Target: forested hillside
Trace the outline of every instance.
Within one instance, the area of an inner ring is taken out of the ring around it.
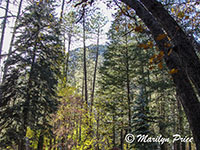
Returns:
[[[0,150],[200,150],[200,104],[199,99],[200,93],[199,26],[200,2],[187,0],[107,0],[103,1],[93,0],[64,0],[60,1],[50,0],[0,0],[1,22],[0,61],[1,68],[0,79]],[[112,17],[107,13],[112,13]]]

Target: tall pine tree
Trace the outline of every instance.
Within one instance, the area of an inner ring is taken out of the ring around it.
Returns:
[[[14,51],[7,63],[9,66],[7,74],[1,88],[2,92],[2,97],[0,105],[0,113],[1,125],[3,128],[1,135],[1,146],[11,145],[14,141],[18,146],[18,150],[23,150],[24,148],[26,133],[28,127],[34,130],[43,130],[48,128],[48,119],[51,113],[55,112],[57,104],[56,97],[56,87],[59,73],[59,67],[62,61],[63,53],[61,48],[62,44],[60,40],[60,36],[59,25],[54,13],[55,6],[53,0],[46,0],[37,2],[33,1],[29,1],[29,5],[26,9],[17,26],[17,31],[18,35],[14,47]]]

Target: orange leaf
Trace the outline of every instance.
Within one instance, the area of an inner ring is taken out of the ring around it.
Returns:
[[[179,18],[183,18],[185,15],[185,13],[183,12],[179,12],[178,15]]]
[[[162,69],[163,67],[163,62],[160,62],[158,65],[159,69]]]
[[[170,74],[174,74],[178,72],[178,69],[174,69],[174,68],[170,70],[169,73]]]
[[[169,43],[164,43],[164,46],[167,48],[171,47],[171,44]]]
[[[150,64],[151,62],[151,65],[156,57],[155,53],[149,60]]]
[[[150,69],[151,70],[155,67],[152,66],[148,68]]]
[[[157,40],[159,41],[167,37],[167,35],[165,34],[159,34],[156,39]]]
[[[128,27],[129,30],[130,28],[131,30],[132,26],[129,22]]]
[[[159,56],[162,57],[164,56],[164,51],[160,51]]]
[[[116,26],[115,29],[118,33],[119,30],[119,26]]]
[[[153,42],[151,41],[148,42],[149,48],[153,48]]]
[[[150,46],[146,44],[139,44],[138,47],[146,49]]]
[[[185,16],[185,19],[189,19],[189,16]]]
[[[168,56],[171,54],[173,49],[171,48],[168,53]]]
[[[143,30],[142,26],[137,26],[135,29],[135,31],[140,32],[144,31]]]

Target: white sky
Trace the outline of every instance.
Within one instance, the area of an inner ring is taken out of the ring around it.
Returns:
[[[107,8],[106,4],[105,4],[101,1],[100,1],[97,6],[99,7],[104,16],[106,16],[108,20],[108,22],[103,29],[105,35],[101,35],[100,45],[101,44],[105,44],[107,40],[106,34],[105,33],[108,32],[108,31],[110,27],[112,18],[112,14],[114,11],[113,9]],[[13,28],[12,28],[15,22],[15,19],[16,18],[12,17],[8,19],[6,27],[4,41],[2,50],[2,54],[7,54],[9,47],[12,34]],[[16,3],[15,5],[11,4],[9,6],[9,10],[15,15],[17,14],[18,6],[20,4]],[[82,46],[82,40],[78,40],[80,41],[76,41],[72,46],[72,49],[77,48]],[[87,46],[91,44],[96,44],[96,39],[93,38],[93,40],[87,40]],[[3,17],[5,15],[5,11],[1,9],[0,10],[0,17]],[[5,56],[0,63],[1,68],[0,71],[0,75],[1,77],[2,67],[2,63],[5,59]],[[58,15],[60,15],[60,8],[61,10],[60,6],[56,11],[57,11]],[[1,6],[6,7],[6,3],[4,0]],[[24,6],[23,8],[25,7],[26,3],[24,0],[22,6]],[[58,3],[61,5],[61,2]],[[0,20],[1,22],[2,20],[2,19]],[[67,44],[67,41],[66,42]]]
[[[6,31],[4,39],[3,48],[3,52],[2,52],[3,54],[7,53],[10,43],[12,33],[13,29],[12,28],[14,24],[15,20],[15,19],[13,16],[12,19],[11,17],[7,23],[6,30],[4,31]],[[111,23],[112,18],[112,14],[113,10],[107,8],[107,7],[104,3],[100,2],[99,2],[98,6],[102,12],[104,16],[106,16],[108,18],[108,22],[104,28],[103,29],[105,34],[108,31]],[[16,15],[18,7],[19,6],[15,6],[11,4],[9,6],[9,10],[14,14]],[[107,39],[106,36],[107,35],[105,35],[101,37],[100,44],[105,44]],[[74,48],[80,47],[83,45],[81,45],[82,43],[81,42],[76,44],[75,43]],[[0,9],[0,17],[4,16],[4,10]],[[86,41],[88,42],[87,45],[89,45],[93,43],[94,44],[95,44],[94,41]],[[58,8],[57,13],[60,14],[60,8]],[[5,0],[2,5],[3,6],[5,7],[6,3],[5,4]],[[2,20],[2,19],[0,20],[1,22]],[[25,5],[25,2],[24,3]]]

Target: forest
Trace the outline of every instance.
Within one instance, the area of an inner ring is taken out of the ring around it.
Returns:
[[[200,150],[200,0],[194,0],[0,0],[0,99],[0,150]]]

